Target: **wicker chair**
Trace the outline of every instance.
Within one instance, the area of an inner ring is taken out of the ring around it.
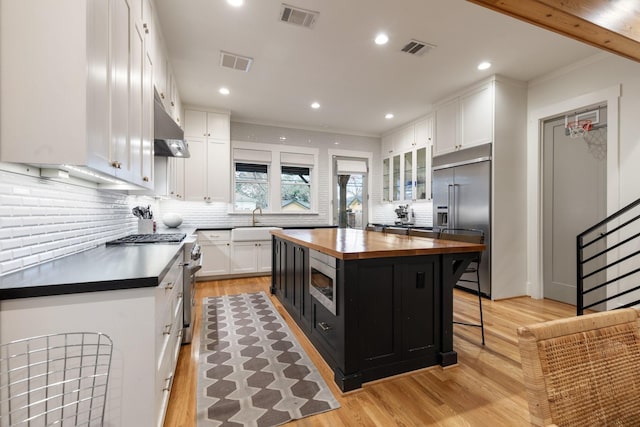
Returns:
[[[640,311],[633,309],[620,309],[611,311],[557,320],[519,328],[518,332],[520,352],[532,426],[556,425],[561,426],[640,426]]]

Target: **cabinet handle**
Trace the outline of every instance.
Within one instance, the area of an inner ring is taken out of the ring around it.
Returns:
[[[172,324],[166,324],[163,331],[163,335],[169,335],[171,334]]]
[[[173,282],[169,282],[165,287],[165,290],[169,290],[173,289],[174,285],[174,283]]]
[[[171,105],[172,107],[176,105],[175,104],[172,100],[171,102]]]
[[[143,179],[144,182],[149,182],[150,179],[148,178],[150,177],[144,176]]]
[[[112,161],[114,162],[111,162],[111,166],[117,169],[121,169],[122,165],[121,162],[116,161]]]
[[[326,332],[332,329],[332,327],[325,322],[319,322],[318,325],[323,332]]]
[[[149,31],[148,24],[146,23],[143,24],[144,32],[147,34],[149,34]]]
[[[165,385],[162,390],[165,391],[170,391],[172,386],[173,376],[173,374],[171,375],[165,379]]]
[[[161,99],[165,99],[165,96],[163,92],[161,92],[160,95]]]

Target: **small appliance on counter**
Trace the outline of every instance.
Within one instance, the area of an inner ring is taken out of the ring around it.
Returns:
[[[415,217],[413,209],[406,205],[399,205],[395,210],[398,220],[395,221],[395,225],[413,225],[415,222]]]

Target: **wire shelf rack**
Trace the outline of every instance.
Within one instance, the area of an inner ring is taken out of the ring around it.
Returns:
[[[83,426],[99,426],[103,425],[109,374],[113,348],[112,340],[106,334],[89,332],[73,332],[34,337],[15,341],[5,344],[0,344],[0,427]]]

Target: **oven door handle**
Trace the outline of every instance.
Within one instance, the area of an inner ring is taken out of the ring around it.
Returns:
[[[194,274],[202,268],[201,262],[200,264],[187,264],[185,267],[190,275],[192,275]]]
[[[202,257],[198,257],[197,263],[187,262],[189,263],[184,263],[182,264],[188,274],[192,275],[194,274],[202,268],[202,264],[203,262]]]

